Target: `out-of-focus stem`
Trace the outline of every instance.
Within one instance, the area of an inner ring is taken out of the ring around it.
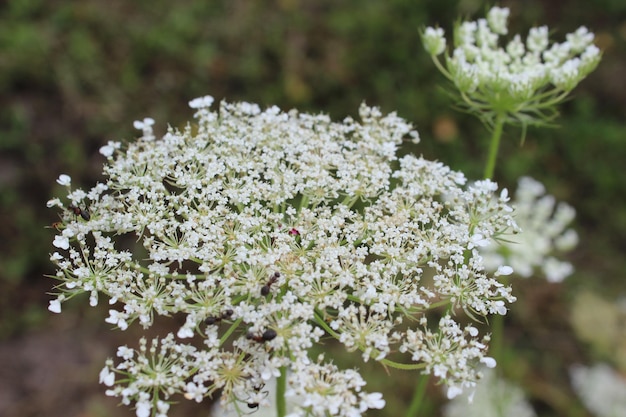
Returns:
[[[506,114],[504,113],[499,113],[496,118],[492,135],[489,148],[488,158],[485,167],[484,175],[484,179],[492,179],[494,174],[497,156],[499,148],[500,140],[502,135]]]

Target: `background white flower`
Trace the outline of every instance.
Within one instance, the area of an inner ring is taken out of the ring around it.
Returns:
[[[573,366],[570,370],[570,376],[572,385],[578,395],[588,409],[597,417],[620,417],[626,415],[626,379],[612,368],[605,364],[595,364],[589,367],[580,365]]]
[[[443,408],[443,417],[535,417],[536,413],[531,405],[526,399],[523,391],[517,386],[496,376],[495,370],[484,369],[483,377],[477,384],[473,393],[469,392],[453,399]]]
[[[515,274],[525,277],[530,277],[539,269],[549,282],[559,282],[573,273],[573,266],[568,262],[557,259],[554,255],[562,254],[574,248],[578,242],[578,237],[575,231],[569,227],[575,216],[575,209],[563,202],[557,203],[554,197],[547,194],[544,186],[539,182],[529,177],[522,177],[518,182],[518,187],[511,205],[514,209],[513,215],[517,224],[521,229],[520,233],[501,236],[500,242],[491,242],[488,246],[481,249],[486,267],[490,270],[495,271],[502,265],[510,265]]]

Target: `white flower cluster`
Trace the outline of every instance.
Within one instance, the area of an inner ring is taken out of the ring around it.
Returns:
[[[483,379],[480,380],[473,394],[469,395],[465,394],[456,398],[448,403],[443,410],[444,417],[534,417],[537,415],[532,406],[528,401],[521,388],[496,376],[495,372],[491,370],[485,370]]]
[[[570,374],[572,385],[574,389],[587,408],[597,417],[621,417],[626,415],[626,378],[607,365],[603,364],[596,364],[589,367],[579,365],[575,366],[570,369]]]
[[[524,41],[518,33],[505,44],[500,42],[500,36],[508,34],[507,21],[510,11],[506,8],[493,7],[485,18],[457,23],[454,32],[454,48],[451,54],[445,57],[445,69],[437,57],[446,51],[446,41],[443,29],[428,27],[422,33],[423,45],[443,74],[453,82],[458,90],[465,106],[488,123],[493,123],[494,112],[507,114],[507,121],[524,125],[542,122],[553,117],[556,111],[554,107],[583,79],[594,70],[601,58],[600,50],[592,43],[594,36],[586,27],[581,27],[573,33],[566,35],[566,42],[550,44],[548,26],[532,27]]]
[[[298,371],[288,373],[291,388],[285,394],[286,400],[286,417],[295,417],[307,412],[314,415],[323,415],[328,410],[331,415],[359,415],[367,409],[379,409],[384,407],[385,403],[380,393],[373,393],[367,394],[359,391],[366,384],[361,375],[354,370],[348,370],[341,372],[332,364],[321,364],[324,355],[320,355],[316,364],[307,364]],[[268,407],[258,409],[257,417],[269,416],[273,417],[277,415],[276,406],[267,400],[276,397],[276,378],[264,382],[259,401]],[[239,415],[241,407],[224,408],[217,402],[210,413],[214,417],[234,417]],[[355,391],[348,391],[342,388],[346,385],[351,387]],[[343,387],[337,391],[335,387]],[[254,403],[255,408],[260,403]]]
[[[558,260],[553,254],[567,252],[575,247],[578,242],[578,236],[574,229],[567,229],[575,217],[575,209],[568,204],[561,202],[557,204],[554,196],[547,194],[544,185],[529,177],[523,177],[518,180],[518,185],[512,205],[514,209],[513,215],[517,224],[521,228],[521,232],[513,235],[502,236],[497,243],[493,242],[480,249],[488,270],[495,271],[503,264],[510,265],[517,274],[523,277],[530,277],[537,269],[541,270],[549,282],[560,282],[575,271],[569,262]]]
[[[94,306],[102,293],[113,307],[106,321],[124,330],[135,321],[148,329],[159,315],[185,318],[178,332],[155,341],[149,349],[143,339],[138,351],[123,347],[118,351],[119,363],[108,362],[101,376],[111,395],[121,396],[125,404],[135,403],[138,417],[150,413],[165,414],[174,393],[196,401],[219,394],[224,405],[264,406],[264,382],[290,372],[285,392],[302,400],[291,416],[358,416],[366,410],[385,405],[379,393],[363,393],[364,382],[356,371],[347,371],[309,358],[309,351],[324,335],[334,337],[349,350],[387,365],[432,372],[450,387],[450,397],[475,384],[480,363],[496,365],[486,354],[488,339],[463,318],[507,313],[506,303],[514,302],[511,290],[486,273],[478,246],[515,227],[504,194],[495,197],[496,185],[486,180],[465,187],[465,177],[443,165],[410,155],[398,158],[395,151],[405,138],[419,139],[412,127],[394,114],[382,115],[377,108],[360,107],[361,123],[350,118],[335,124],[327,116],[284,112],[275,107],[262,111],[257,105],[221,103],[218,111],[211,111],[212,97],[193,100],[196,122],[181,130],[171,129],[160,140],[154,137],[151,118],[135,124],[144,136],[128,145],[110,141],[100,152],[109,159],[104,171],[109,180],[87,191],[71,190],[70,177],[62,176],[59,182],[68,188],[68,206],[56,198],[47,205],[62,208],[62,222],[53,243],[59,250],[50,257],[57,266],[58,297],[50,303],[50,311],[60,312],[62,302],[87,291]],[[393,351],[405,352],[406,362],[394,362],[386,356]]]

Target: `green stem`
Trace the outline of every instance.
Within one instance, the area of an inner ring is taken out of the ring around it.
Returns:
[[[420,375],[419,381],[415,388],[412,398],[411,403],[406,413],[406,417],[414,417],[418,416],[424,397],[426,390],[427,383],[429,378],[428,375]]]
[[[281,375],[277,378],[276,385],[276,403],[277,417],[284,417],[286,414],[286,405],[285,394],[286,390],[287,370],[284,366],[280,368]]]
[[[241,318],[240,318],[236,320],[224,334],[220,339],[219,346],[222,346],[234,331],[236,330],[243,319]]]
[[[505,315],[495,314],[491,322],[491,339],[489,343],[489,355],[495,359],[499,366],[504,363],[505,355],[504,325]],[[506,287],[510,285],[509,277],[499,277],[500,283]]]
[[[494,358],[499,365],[503,357],[503,352],[504,322],[504,316],[497,314],[493,318],[491,327],[492,331],[490,345],[490,356]]]
[[[485,167],[484,176],[485,179],[492,179],[495,169],[496,162],[500,141],[502,134],[505,121],[506,113],[499,113],[496,118],[489,148],[489,152],[487,162]]]

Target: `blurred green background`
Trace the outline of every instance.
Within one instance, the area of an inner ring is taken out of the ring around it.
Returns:
[[[106,398],[96,379],[104,357],[114,355],[115,345],[133,342],[137,334],[112,332],[104,322],[106,306],[91,310],[84,301],[66,304],[64,315],[53,315],[46,310],[53,281],[43,276],[54,272],[48,258],[54,233],[46,227],[58,219],[55,211],[46,209],[45,202],[63,191],[54,181],[62,172],[72,176],[74,185],[88,188],[101,178],[102,157],[97,150],[108,141],[135,137],[132,121],[152,116],[157,122],[157,132],[182,124],[192,116],[186,102],[202,95],[330,114],[335,119],[356,114],[361,101],[397,113],[417,125],[423,142],[408,150],[441,161],[477,180],[481,175],[488,135],[477,120],[451,109],[451,103],[441,87],[446,83],[421,47],[417,29],[438,23],[448,31],[459,16],[478,17],[493,3],[472,0],[326,0],[120,1],[6,0],[0,4],[0,290],[0,414],[7,417],[50,416],[132,416],[134,412]],[[561,284],[549,284],[540,278],[514,281],[518,299],[506,321],[508,359],[500,367],[507,377],[524,387],[539,416],[589,416],[569,386],[568,367],[574,363],[608,362],[626,375],[626,366],[618,358],[626,356],[626,312],[616,305],[626,294],[626,1],[535,0],[498,3],[511,8],[510,31],[526,33],[530,26],[548,24],[556,42],[583,24],[596,34],[596,44],[605,52],[602,63],[563,106],[557,129],[529,130],[524,147],[519,146],[519,130],[506,130],[495,180],[514,190],[518,176],[529,175],[545,183],[549,193],[577,208],[576,228],[582,240],[570,257],[577,272]],[[415,375],[393,374],[389,378],[368,363],[365,370],[373,376],[368,391],[385,390],[389,408],[375,415],[400,416],[415,383]],[[425,416],[439,416],[440,388],[430,387]],[[207,415],[206,404],[190,412],[186,405],[172,415]],[[604,329],[603,336],[593,332],[593,328]],[[607,330],[607,320],[617,323]]]

